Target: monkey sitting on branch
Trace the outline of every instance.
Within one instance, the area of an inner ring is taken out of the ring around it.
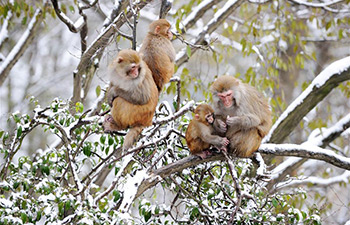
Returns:
[[[215,131],[213,126],[214,120],[214,111],[210,105],[206,104],[199,104],[194,112],[196,114],[189,124],[186,132],[185,137],[188,147],[193,155],[197,155],[203,159],[204,159],[211,155],[210,147],[213,146],[219,150],[226,151],[226,147],[229,143],[229,140],[225,137],[221,137],[215,134]],[[225,126],[222,123],[221,126]]]
[[[210,89],[213,94],[214,107],[215,111],[215,117],[224,121],[227,125],[227,129],[226,133],[221,132],[225,127],[221,124],[214,121],[214,127],[218,133],[227,137],[230,142],[228,148],[228,152],[233,154],[238,157],[249,157],[259,148],[262,139],[269,131],[272,125],[271,112],[268,104],[264,96],[253,87],[231,76],[224,75],[217,78],[211,86]]]
[[[170,30],[171,26],[167,20],[163,19],[160,19],[153,22],[149,25],[149,31],[148,33],[143,41],[140,51],[143,59],[146,63],[152,72],[153,78],[157,86],[159,92],[161,92],[165,84],[169,82],[171,77],[174,73],[174,62],[176,55],[175,50],[171,42],[173,35]]]
[[[148,67],[137,52],[133,50],[122,50],[112,62],[109,67],[109,74],[111,84],[107,94],[107,98],[112,107],[111,110],[111,115],[106,116],[103,123],[104,132],[110,132],[123,130],[130,128],[124,140],[123,149],[129,149],[133,144],[145,126],[146,127],[152,125],[152,120],[158,101],[158,92],[157,87],[152,77],[152,74]]]

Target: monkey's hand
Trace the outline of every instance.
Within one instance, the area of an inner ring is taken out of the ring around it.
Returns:
[[[216,123],[215,128],[221,133],[225,133],[227,130],[227,126],[225,122],[219,119],[216,119]]]
[[[230,143],[228,139],[225,137],[226,138],[222,138],[222,145],[225,146],[226,146]]]
[[[228,116],[227,117],[226,121],[227,125],[232,126],[239,126],[237,125],[241,124],[240,117],[236,116],[232,117]]]

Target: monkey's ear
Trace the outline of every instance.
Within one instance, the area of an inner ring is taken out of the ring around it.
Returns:
[[[160,32],[160,26],[156,26],[154,32],[155,34],[159,34]]]
[[[121,57],[118,57],[117,59],[117,63],[120,63],[124,61],[125,60]]]
[[[195,114],[195,119],[198,120],[199,120],[199,114]]]

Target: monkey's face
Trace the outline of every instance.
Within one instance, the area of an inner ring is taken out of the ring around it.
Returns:
[[[233,91],[231,90],[227,90],[229,91],[220,92],[222,93],[217,93],[218,96],[220,100],[224,106],[225,108],[229,108],[233,106],[234,102]]]
[[[129,66],[129,68],[126,72],[126,75],[130,77],[131,79],[135,79],[139,76],[141,68],[139,64],[133,63],[132,62]]]
[[[209,112],[207,112],[207,114],[205,116],[206,121],[210,124],[213,124],[214,122],[214,117],[213,113]]]

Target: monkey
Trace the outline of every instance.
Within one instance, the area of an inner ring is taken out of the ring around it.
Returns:
[[[174,73],[174,63],[176,55],[175,50],[171,42],[173,35],[170,30],[171,25],[167,20],[163,19],[159,19],[151,23],[149,27],[149,31],[142,43],[140,50],[140,52],[143,56],[142,57],[152,72],[153,78],[157,86],[159,92],[161,92],[165,84],[169,82],[171,77]]]
[[[109,67],[109,73],[111,84],[107,94],[112,105],[111,111],[111,115],[106,115],[103,124],[104,132],[110,132],[122,130],[129,128],[129,130],[124,140],[123,149],[129,149],[143,129],[145,127],[152,125],[152,120],[158,101],[158,91],[155,83],[152,77],[152,74],[147,65],[136,51],[127,49],[119,52],[116,58],[112,62]]]
[[[224,121],[228,125],[226,127],[215,121],[213,126],[219,135],[223,135],[227,137],[230,143],[228,147],[228,152],[234,154],[238,157],[247,158],[251,156],[259,148],[262,139],[269,131],[272,125],[271,112],[267,101],[262,94],[257,91],[254,87],[244,83],[240,80],[228,75],[224,75],[217,78],[209,88],[213,95],[215,117]]]
[[[194,112],[195,114],[194,118],[190,122],[186,132],[185,137],[188,147],[193,155],[197,155],[203,159],[204,159],[211,155],[209,148],[213,146],[222,151],[226,151],[226,147],[229,143],[229,140],[225,137],[221,137],[215,134],[213,125],[214,121],[214,111],[212,107],[207,104],[201,104],[196,107]]]

